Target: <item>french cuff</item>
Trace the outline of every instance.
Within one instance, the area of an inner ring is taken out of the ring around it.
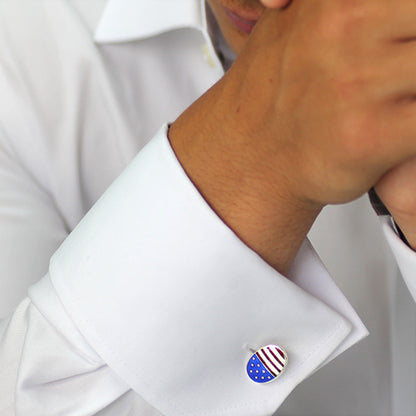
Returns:
[[[91,210],[53,256],[48,277],[67,314],[87,343],[120,378],[156,409],[168,416],[236,415],[251,416],[272,414],[296,385],[331,359],[367,334],[365,327],[330,277],[308,241],[304,243],[287,278],[279,274],[243,243],[218,217],[207,204],[189,179],[171,149],[165,125],[151,142],[145,147]],[[268,344],[277,344],[288,353],[288,364],[283,374],[271,383],[255,384],[246,374],[246,365],[253,351]],[[42,284],[31,289],[31,300],[37,305],[49,297],[41,296]]]
[[[400,237],[393,220],[391,217],[379,217],[385,235],[395,257],[401,273],[415,301],[416,301],[416,252],[409,247]]]

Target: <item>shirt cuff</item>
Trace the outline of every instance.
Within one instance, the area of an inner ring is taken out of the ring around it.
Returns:
[[[393,219],[389,217],[379,217],[380,223],[381,221],[383,231],[394,255],[401,273],[415,301],[416,301],[416,252],[409,247],[399,236],[395,229]]]
[[[47,299],[57,295],[74,327],[58,328],[63,333],[77,329],[90,348],[128,385],[162,414],[170,416],[234,415],[253,416],[273,413],[296,385],[334,357],[366,335],[367,331],[355,312],[330,277],[308,241],[301,248],[288,277],[280,275],[244,244],[218,217],[207,204],[189,179],[176,158],[167,138],[167,125],[150,141],[69,236],[52,258],[49,273],[50,284],[40,283],[31,288],[30,297],[39,310],[48,310]],[[285,372],[273,382],[263,385],[252,382],[244,371],[252,353],[249,348],[256,349],[268,344],[277,344],[287,351],[289,360]],[[46,287],[55,292],[45,297]]]

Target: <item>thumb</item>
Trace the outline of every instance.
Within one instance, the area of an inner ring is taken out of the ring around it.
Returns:
[[[291,1],[292,0],[260,0],[261,3],[267,8],[271,8],[278,9],[286,7]]]

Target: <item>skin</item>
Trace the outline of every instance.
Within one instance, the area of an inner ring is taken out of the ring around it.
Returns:
[[[375,186],[376,191],[393,216],[393,217],[402,230],[412,248],[416,250],[416,157],[414,157],[385,174],[383,177]],[[260,17],[263,12],[266,8],[271,8],[278,9],[286,7],[292,0],[206,0],[211,8],[226,40],[234,52],[238,55],[242,49],[249,36],[237,28],[228,18],[223,9],[225,7],[243,16]]]
[[[416,14],[416,5],[413,0],[399,0],[401,7],[397,7],[389,0],[374,0],[347,2],[340,0],[294,0],[288,4],[284,1],[228,0],[208,0],[227,41],[238,55],[236,62],[222,79],[182,114],[170,127],[169,138],[173,148],[187,173],[208,203],[234,232],[276,270],[286,273],[314,221],[325,205],[345,203],[358,198],[374,186],[412,246],[416,248],[416,188],[414,179],[416,174],[416,81],[414,77],[416,64],[412,58],[416,52],[416,24],[408,17]],[[251,21],[257,13],[260,19],[249,36],[234,26],[224,14],[222,5]]]

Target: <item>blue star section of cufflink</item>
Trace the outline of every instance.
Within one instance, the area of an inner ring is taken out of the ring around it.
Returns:
[[[271,374],[255,354],[249,361],[247,365],[247,373],[252,380],[257,383],[264,383],[272,381],[275,378],[273,374]]]

